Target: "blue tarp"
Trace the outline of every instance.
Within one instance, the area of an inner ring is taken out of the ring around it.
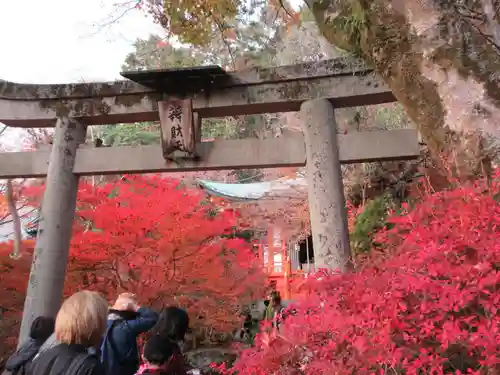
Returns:
[[[233,200],[257,200],[263,197],[271,188],[270,182],[247,183],[243,184],[235,184],[214,182],[203,180],[198,180],[198,184],[209,194]]]
[[[251,183],[223,183],[204,180],[198,180],[198,185],[205,190],[209,194],[236,201],[249,201],[263,199],[266,195],[279,192],[289,192],[296,187],[303,188],[307,187],[305,178],[295,178],[293,179],[282,179],[270,181]]]

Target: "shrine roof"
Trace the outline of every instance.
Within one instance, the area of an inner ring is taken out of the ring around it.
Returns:
[[[250,183],[225,183],[202,180],[198,180],[198,185],[210,195],[219,197],[234,201],[253,201],[262,199],[268,197],[273,198],[279,198],[281,194],[286,194],[297,188],[303,188],[307,187],[307,182],[305,178],[301,177],[296,177],[294,178],[280,179],[269,181]]]

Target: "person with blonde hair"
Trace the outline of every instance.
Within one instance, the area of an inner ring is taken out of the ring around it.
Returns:
[[[147,308],[139,306],[136,295],[129,293],[122,293],[118,297],[115,303],[109,312],[106,331],[101,346],[101,360],[105,368],[107,375],[134,375],[139,368],[140,360],[137,344],[137,337],[141,334],[151,329],[156,323],[158,319],[158,315],[153,311]]]
[[[98,357],[89,353],[88,348],[92,347],[97,348],[105,331],[108,308],[107,302],[99,293],[90,291],[81,291],[74,294],[63,303],[57,315],[55,323],[55,334],[58,345],[40,354],[27,368],[26,375],[105,375],[105,371]]]

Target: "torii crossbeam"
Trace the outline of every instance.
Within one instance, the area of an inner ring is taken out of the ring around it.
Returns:
[[[343,59],[333,59],[324,61],[263,69],[257,68],[239,72],[226,73],[225,78],[214,89],[207,92],[198,92],[192,96],[193,110],[203,118],[298,111],[304,101],[321,98],[329,99],[335,108],[395,102],[394,96],[372,71],[362,63]],[[64,117],[72,118],[86,125],[95,125],[138,122],[159,120],[158,104],[164,97],[164,93],[128,80],[124,81],[45,85],[23,84],[0,80],[0,122],[13,127],[54,127],[57,118]]]
[[[78,177],[82,175],[185,171],[248,168],[264,168],[307,165],[309,200],[316,267],[347,269],[350,254],[344,196],[340,164],[370,161],[411,159],[419,156],[418,136],[416,130],[403,130],[380,132],[353,132],[337,135],[334,108],[395,102],[394,96],[372,71],[359,61],[336,59],[325,61],[229,73],[217,67],[205,67],[172,71],[135,72],[122,74],[132,79],[126,81],[55,85],[34,85],[0,81],[0,122],[13,127],[56,127],[54,143],[51,147],[30,152],[0,154],[0,178],[33,177],[46,177],[46,189],[21,330],[21,340],[27,336],[32,319],[38,315],[55,316],[60,306],[77,193]],[[291,135],[273,139],[218,140],[213,142],[201,142],[201,118],[296,111],[300,110],[304,135]],[[84,144],[86,126],[159,120],[163,143],[157,146],[135,147],[90,147]]]

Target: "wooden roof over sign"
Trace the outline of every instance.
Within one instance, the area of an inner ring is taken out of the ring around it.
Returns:
[[[134,71],[122,72],[121,75],[126,78],[153,90],[160,92],[169,96],[179,96],[183,97],[204,92],[208,93],[228,84],[232,77],[220,66],[211,65],[205,66],[188,68],[162,69],[142,71]]]

